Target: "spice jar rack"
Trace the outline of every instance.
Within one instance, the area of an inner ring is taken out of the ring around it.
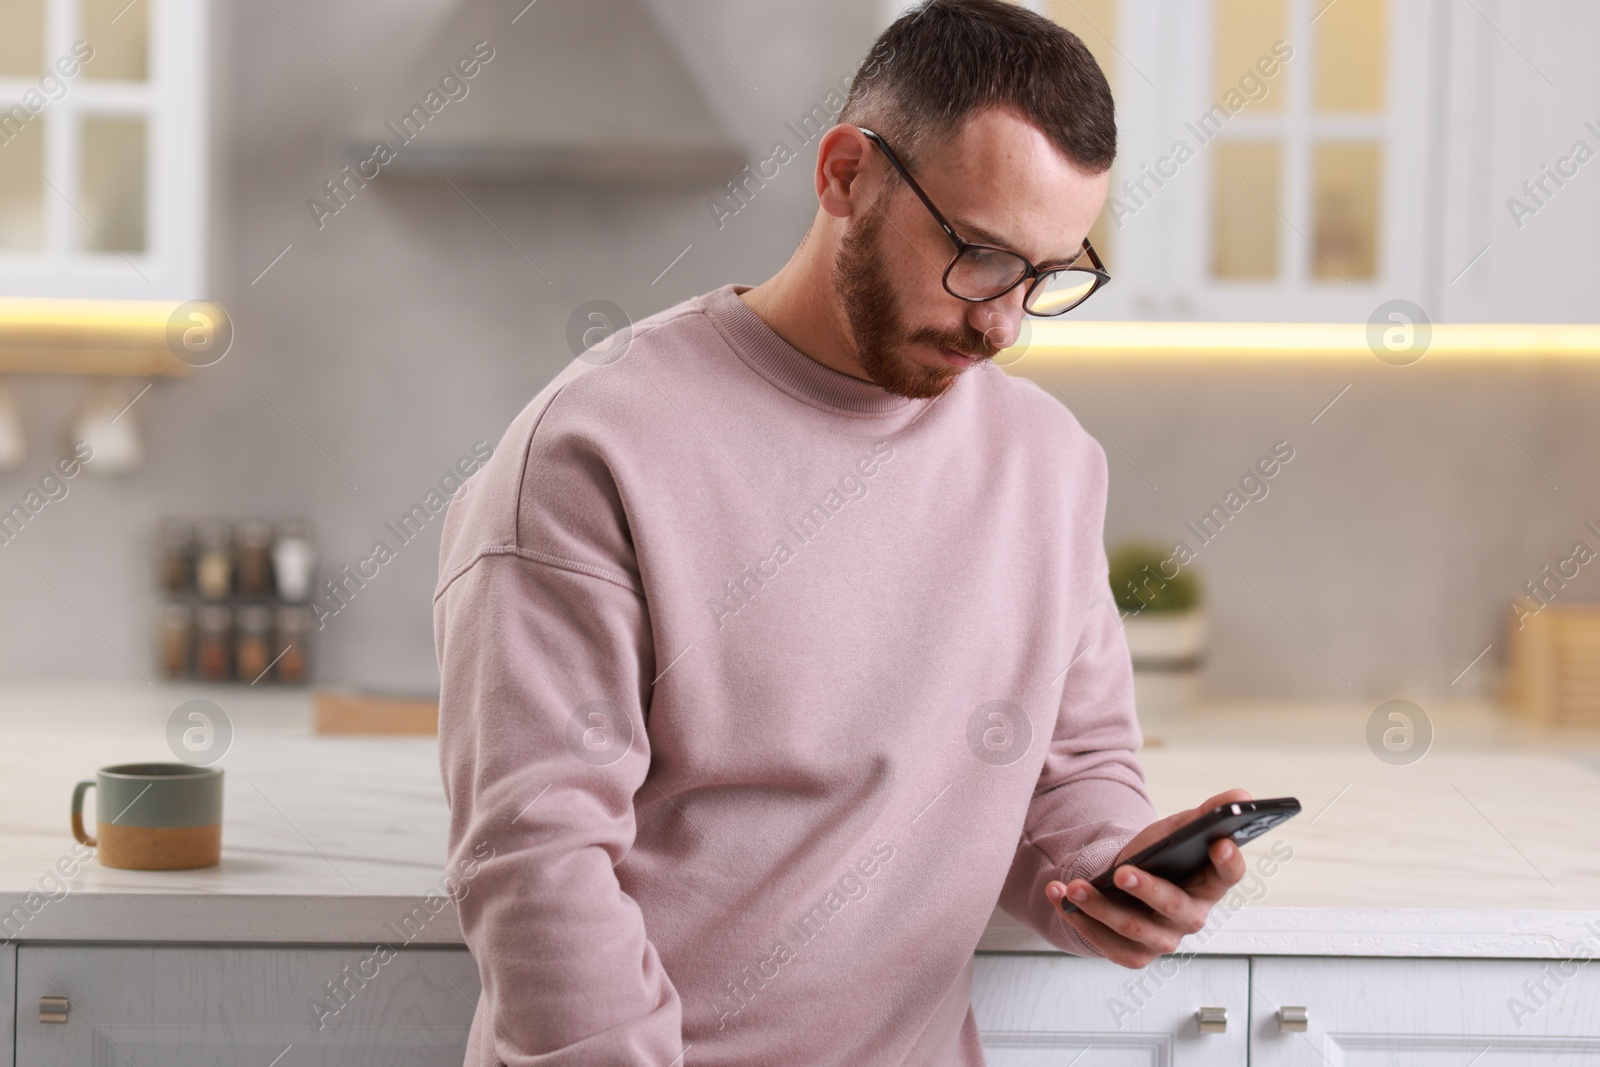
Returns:
[[[158,577],[164,600],[160,624],[159,661],[165,678],[203,681],[300,685],[309,682],[311,611],[316,559],[309,524],[297,519],[275,525],[259,520],[169,518],[161,523]]]

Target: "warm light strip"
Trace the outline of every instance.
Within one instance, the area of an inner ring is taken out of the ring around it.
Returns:
[[[41,298],[0,298],[0,372],[31,373],[108,374],[136,376],[183,374],[190,369],[167,348],[167,323],[180,302]]]
[[[1020,349],[996,360],[1005,365],[1103,358],[1172,360],[1303,359],[1375,359],[1366,323],[1184,322],[1034,320],[1028,320]],[[190,369],[167,350],[166,329],[178,302],[27,298],[0,298],[0,372],[32,373],[181,374]],[[1600,358],[1600,324],[1496,324],[1434,323],[1424,359]]]
[[[155,301],[0,297],[0,330],[77,328],[164,332],[169,317],[180,304],[176,301]]]
[[[1017,362],[1105,358],[1202,359],[1314,358],[1374,360],[1365,323],[1171,322],[1028,320],[1029,335],[1020,342],[1027,350]],[[1600,358],[1600,324],[1497,324],[1435,323],[1423,359],[1458,358],[1516,359],[1535,358]],[[996,362],[1008,363],[1004,354]],[[1404,352],[1395,361],[1404,361]]]

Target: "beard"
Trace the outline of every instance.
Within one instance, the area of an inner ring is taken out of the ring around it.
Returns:
[[[969,325],[956,334],[930,327],[909,329],[904,321],[884,263],[881,246],[885,217],[877,204],[870,206],[842,238],[833,271],[833,282],[850,331],[858,362],[872,381],[890,393],[914,399],[934,398],[944,393],[964,371],[952,366],[927,367],[913,360],[903,349],[912,344],[924,344],[968,355],[980,360],[992,358],[1000,350]]]

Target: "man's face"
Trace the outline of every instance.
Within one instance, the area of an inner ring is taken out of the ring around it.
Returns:
[[[862,209],[851,216],[835,262],[834,283],[860,365],[873,381],[889,392],[917,399],[941,395],[970,364],[989,358],[1016,342],[1027,284],[982,304],[959,300],[944,290],[941,277],[957,249],[926,208],[903,181],[885,189],[892,165],[873,147],[865,163]],[[917,164],[907,164],[917,181],[963,239],[1013,250],[1036,264],[1068,262],[1076,256],[1107,195],[1110,173],[1088,174],[1061,156],[1041,131],[1006,111],[988,111],[971,118],[957,135]]]

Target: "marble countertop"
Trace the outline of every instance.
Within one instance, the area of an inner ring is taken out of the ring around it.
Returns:
[[[0,697],[0,920],[4,917],[75,844],[68,825],[72,785],[110,763],[174,760],[164,732],[172,710],[189,699],[209,699],[225,710],[233,726],[232,744],[218,766],[224,770],[223,859],[216,867],[179,871],[132,871],[85,864],[63,899],[52,901],[29,919],[20,939],[359,942],[377,939],[386,922],[406,916],[424,894],[439,890],[448,824],[434,740],[428,737],[333,737],[312,735],[309,695],[304,692],[180,686],[10,685]],[[425,927],[419,941],[461,943],[453,907]]]
[[[1600,937],[1600,734],[1533,730],[1476,704],[1430,709],[1437,735],[1431,752],[1408,767],[1385,764],[1365,748],[1366,706],[1235,702],[1148,724],[1144,760],[1156,809],[1169,812],[1236,785],[1258,796],[1296,795],[1305,813],[1245,850],[1253,861],[1281,841],[1293,855],[1250,886],[1250,901],[1186,941],[1185,949],[1210,954],[1360,955],[1566,958],[1575,943]],[[226,757],[224,860],[214,868],[172,872],[123,871],[85,863],[65,896],[35,908],[18,939],[316,943],[372,942],[439,886],[447,822],[433,738],[314,737],[306,693],[192,687],[9,683],[0,697],[0,916],[13,912],[71,846],[67,808],[73,784],[107,763],[172,759],[164,736],[169,713],[187,699],[210,699],[228,711],[235,733]],[[979,951],[1057,951],[997,910]],[[423,929],[419,941],[461,943],[453,908]]]

